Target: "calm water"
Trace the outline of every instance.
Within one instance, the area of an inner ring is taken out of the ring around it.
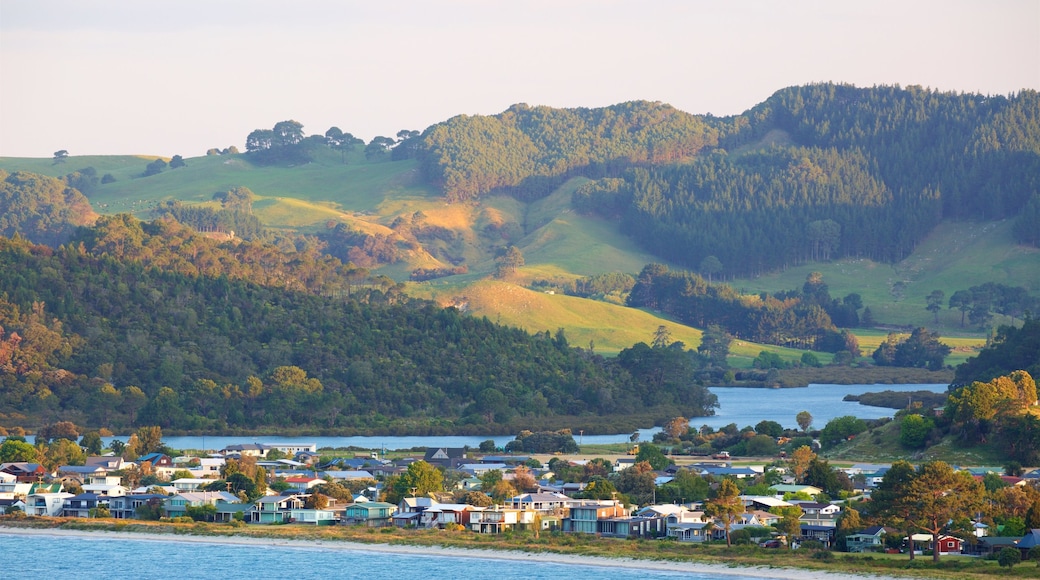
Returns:
[[[707,580],[716,576],[595,566],[509,561],[480,558],[393,554],[360,550],[274,546],[249,546],[142,540],[105,537],[81,538],[58,536],[19,536],[0,529],[0,552],[6,561],[2,575],[4,579],[87,578],[94,580],[137,578],[160,580],[252,578],[290,578],[313,577],[383,579],[426,578],[494,578],[498,580],[542,580],[577,579],[648,580],[679,579]],[[726,576],[734,580],[765,580],[766,576]]]
[[[849,414],[866,420],[893,416],[895,410],[842,401],[844,395],[891,390],[903,392],[922,390],[941,392],[946,390],[947,384],[851,385],[814,384],[804,388],[779,389],[712,388],[720,403],[715,416],[693,418],[689,421],[694,428],[707,424],[715,429],[735,422],[738,427],[753,426],[763,420],[776,421],[786,428],[797,428],[795,417],[800,411],[808,410],[814,418],[814,426],[821,429],[830,419]],[[515,438],[511,436],[360,436],[351,437],[205,436],[164,436],[164,443],[175,449],[201,449],[218,450],[232,444],[251,443],[313,443],[320,447],[346,447],[353,446],[364,449],[407,449],[429,447],[478,447],[482,441],[493,439],[498,447],[503,447]],[[607,435],[580,435],[575,432],[575,438],[584,444],[628,443],[631,433]],[[640,429],[640,441],[649,441],[660,428]],[[107,445],[111,438],[103,438]],[[117,437],[125,442],[126,436]]]

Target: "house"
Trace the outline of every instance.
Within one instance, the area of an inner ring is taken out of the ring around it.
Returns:
[[[459,464],[457,467],[458,470],[468,473],[476,477],[480,477],[491,471],[498,470],[504,474],[509,468],[509,466],[503,463],[468,463],[466,464]]]
[[[288,523],[291,518],[291,510],[304,509],[305,498],[298,495],[269,495],[258,499],[253,503],[253,507],[249,511],[249,521],[256,523]]]
[[[215,479],[195,478],[180,478],[171,482],[172,485],[177,492],[189,492],[198,490],[207,485],[214,483]]]
[[[294,457],[299,453],[307,453],[316,454],[318,446],[314,443],[273,443],[260,445],[268,451],[277,450],[289,457]]]
[[[6,514],[13,511],[21,511],[24,513],[26,509],[26,502],[22,499],[15,499],[0,499],[0,515]]]
[[[48,474],[42,464],[22,462],[11,462],[9,463],[0,464],[0,472],[4,472],[15,476],[15,481],[29,483],[38,481]]]
[[[944,535],[938,536],[938,550],[939,554],[957,554],[962,553],[963,545],[963,540],[954,536]],[[916,547],[925,547],[930,550],[936,549],[933,545],[933,536],[930,534],[922,534],[913,534],[911,537]]]
[[[555,513],[565,508],[571,503],[575,501],[570,497],[561,493],[528,493],[515,496],[509,500],[508,507],[521,510],[531,510],[544,513]]]
[[[178,493],[164,499],[164,510],[168,517],[179,517],[187,515],[187,507],[199,507],[205,505],[211,505],[216,506],[218,501],[222,501],[228,503],[239,503],[238,497],[226,491],[206,492],[191,491]]]
[[[63,492],[42,492],[29,494],[26,498],[25,503],[25,513],[34,516],[43,516],[58,517],[62,515],[65,500],[75,496],[74,494]]]
[[[815,540],[821,542],[824,546],[829,547],[833,545],[836,534],[836,526],[825,526],[810,524],[802,521],[800,527],[800,535],[802,541],[811,540]]]
[[[265,457],[269,448],[263,444],[254,443],[250,444],[235,444],[229,445],[218,452],[225,457],[240,457],[244,456]]]
[[[755,477],[761,473],[749,467],[713,466],[707,467],[700,470],[700,476],[710,475],[717,478],[730,477],[734,477],[739,479]]]
[[[374,481],[376,478],[371,472],[364,470],[330,470],[322,472],[324,476],[330,477],[335,481],[365,481],[370,480]]]
[[[615,472],[621,471],[629,468],[635,465],[636,461],[634,457],[620,457],[615,460],[614,467]]]
[[[714,523],[706,522],[680,522],[673,524],[669,524],[667,528],[667,536],[676,539],[681,542],[701,543],[707,541],[710,537],[711,530],[714,528]]]
[[[782,499],[786,493],[806,493],[811,497],[815,497],[823,492],[823,490],[817,487],[809,485],[789,484],[778,484],[770,487],[770,490],[774,491],[777,498]]]
[[[145,493],[143,494],[129,494],[111,498],[109,505],[110,516],[117,519],[133,519],[137,518],[137,510],[141,505],[151,504],[161,508],[168,496],[160,494]]]
[[[318,526],[338,525],[343,509],[338,510],[329,508],[319,509],[315,509],[304,508],[300,509],[290,509],[289,514],[291,523],[310,524]]]
[[[801,501],[793,503],[802,509],[803,513],[799,519],[805,524],[816,526],[832,527],[836,526],[836,521],[841,509],[839,506],[827,503],[809,502]]]
[[[0,499],[14,499],[26,496],[32,491],[34,484],[27,482],[12,481],[10,482],[0,483]]]
[[[772,496],[753,496],[741,495],[740,498],[745,508],[749,510],[760,510],[767,511],[776,508],[789,507],[794,504]]]
[[[422,520],[422,513],[437,503],[431,497],[406,497],[401,500],[395,512],[392,517],[392,524],[396,527],[418,527]]]
[[[537,524],[543,525],[543,529],[551,529],[544,527],[547,523],[538,521],[542,520],[535,511],[517,509],[495,506],[496,507],[472,511],[469,515],[469,526],[472,531],[479,533],[500,533],[511,530],[528,528]]]
[[[63,503],[62,517],[70,517],[87,518],[92,516],[91,511],[102,506],[108,507],[110,498],[106,496],[86,492],[81,494],[66,498]]]
[[[435,527],[443,529],[447,526],[453,524],[468,527],[470,523],[470,514],[472,511],[484,509],[467,504],[447,503],[438,503],[425,510],[422,515],[421,524],[427,527]]]
[[[466,452],[465,448],[452,448],[442,447],[440,448],[428,448],[424,456],[423,460],[432,465],[448,468],[453,468],[467,458]]]
[[[128,467],[131,463],[125,462],[121,456],[113,455],[115,456],[90,456],[85,459],[85,466],[90,467],[102,467],[106,472],[116,471],[120,471]]]
[[[392,517],[397,509],[396,505],[385,502],[374,502],[370,501],[351,504],[347,506],[341,523],[346,524],[364,525],[370,527],[385,527],[391,525]]]
[[[853,552],[880,551],[884,549],[884,538],[887,534],[894,533],[894,530],[880,526],[871,526],[854,534],[847,536],[846,541],[847,551]]]
[[[301,476],[294,477],[289,477],[285,479],[285,482],[298,492],[305,492],[316,486],[326,483],[327,482],[323,479],[315,477]]]
[[[568,532],[593,534],[616,533],[616,523],[610,520],[627,516],[627,511],[617,500],[574,500],[569,505],[569,516],[563,519],[563,531]]]

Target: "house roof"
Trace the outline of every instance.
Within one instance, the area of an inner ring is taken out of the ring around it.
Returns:
[[[453,459],[460,459],[465,458],[466,452],[465,448],[459,447],[461,448],[439,447],[441,448],[428,448],[424,456],[424,460],[429,461],[443,461]]]
[[[1018,548],[1028,549],[1040,545],[1040,529],[1031,529],[1022,537],[1018,543]]]

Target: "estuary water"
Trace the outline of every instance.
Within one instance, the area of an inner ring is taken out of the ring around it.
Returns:
[[[809,411],[814,418],[813,425],[820,429],[833,418],[849,414],[866,420],[894,416],[895,409],[867,406],[841,400],[847,395],[888,390],[903,392],[922,390],[944,392],[947,384],[858,384],[852,385],[812,384],[806,387],[781,389],[733,388],[710,388],[718,398],[720,404],[715,416],[690,418],[690,425],[696,428],[705,425],[717,428],[734,423],[740,428],[754,425],[763,420],[776,421],[786,428],[798,428],[795,418],[800,411]],[[231,444],[258,443],[315,444],[319,448],[353,447],[375,450],[391,450],[433,447],[478,447],[484,440],[493,439],[498,447],[503,447],[516,437],[512,435],[498,436],[364,436],[342,437],[318,436],[306,437],[252,436],[165,436],[163,441],[173,449],[219,450]],[[601,444],[630,442],[631,433],[591,435],[574,432],[575,438],[580,444]],[[650,441],[659,428],[639,429],[639,441]],[[125,441],[126,435],[115,438]],[[112,439],[102,438],[106,444]]]
[[[158,580],[257,578],[294,578],[311,577],[365,579],[450,578],[494,578],[498,580],[543,580],[576,579],[651,580],[678,579],[707,580],[720,575],[603,566],[538,562],[537,556],[520,561],[473,557],[455,557],[437,554],[402,554],[338,547],[304,547],[277,545],[239,545],[109,537],[104,534],[93,537],[19,535],[17,530],[0,528],[0,552],[7,561],[3,574],[4,579],[69,578],[74,577],[96,580],[139,578]],[[732,576],[728,573],[724,576],[733,580],[769,580],[764,576]]]

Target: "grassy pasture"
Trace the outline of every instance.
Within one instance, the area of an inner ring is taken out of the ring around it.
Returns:
[[[927,311],[925,297],[935,289],[943,290],[947,300],[956,291],[990,281],[1028,288],[1032,292],[1040,291],[1040,250],[1015,245],[1011,240],[1010,222],[943,222],[928,236],[911,256],[893,266],[864,259],[845,259],[827,263],[808,264],[751,279],[735,279],[730,282],[734,287],[748,293],[800,288],[810,272],[821,271],[833,297],[842,297],[852,292],[859,293],[879,323],[903,326],[922,326],[939,331],[941,335],[984,335],[986,329],[960,328],[960,311],[944,308],[939,314],[939,325],[935,324],[932,313]],[[1011,322],[997,317],[994,324]]]

